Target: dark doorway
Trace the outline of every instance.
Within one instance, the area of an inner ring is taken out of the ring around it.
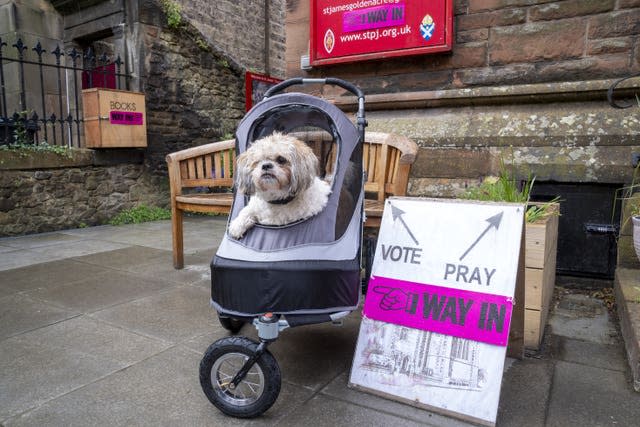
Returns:
[[[608,184],[562,183],[546,182],[535,182],[532,193],[532,201],[548,201],[557,196],[561,197],[558,237],[557,274],[598,279],[613,279],[615,271],[617,254],[616,233],[620,218],[620,209],[618,205],[614,211],[614,192],[622,185]]]

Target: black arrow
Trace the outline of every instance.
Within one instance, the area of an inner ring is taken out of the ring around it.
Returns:
[[[459,260],[461,261],[475,246],[484,236],[490,229],[491,227],[495,227],[496,231],[499,227],[504,211],[501,212],[485,220],[490,224],[487,227],[474,242],[464,253]]]
[[[402,217],[402,216],[405,212],[397,207],[390,203],[392,210],[392,215],[394,223],[396,221],[395,220],[399,218],[401,222],[409,234],[410,236],[417,246],[419,246],[419,243],[407,225]]]

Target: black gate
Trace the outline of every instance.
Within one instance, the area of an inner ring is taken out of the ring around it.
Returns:
[[[614,200],[615,192],[619,185],[583,183],[564,183],[536,182],[532,191],[532,200],[547,201],[557,196],[561,197],[558,235],[557,274],[601,279],[613,279],[615,271],[617,251],[616,234],[620,218],[619,202],[614,212]]]
[[[39,40],[33,48],[25,45],[20,37],[14,44],[0,38],[0,145],[17,144],[38,144],[43,143],[71,147],[81,147],[83,115],[81,108],[80,92],[82,88],[99,87],[107,87],[117,89],[126,89],[128,76],[120,72],[123,64],[119,54],[115,59],[104,54],[97,57],[90,48],[83,52],[74,48],[66,52],[57,45],[45,50]]]

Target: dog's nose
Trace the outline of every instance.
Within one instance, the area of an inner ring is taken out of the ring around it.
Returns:
[[[262,164],[262,170],[268,170],[273,168],[273,163],[267,162]]]

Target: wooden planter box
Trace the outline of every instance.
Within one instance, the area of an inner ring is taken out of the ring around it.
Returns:
[[[141,93],[99,88],[82,90],[85,137],[85,148],[110,148],[147,147],[145,96]]]
[[[525,344],[526,348],[538,349],[542,339],[553,294],[555,279],[556,259],[558,228],[558,214],[552,214],[535,223],[527,223],[525,227]]]

